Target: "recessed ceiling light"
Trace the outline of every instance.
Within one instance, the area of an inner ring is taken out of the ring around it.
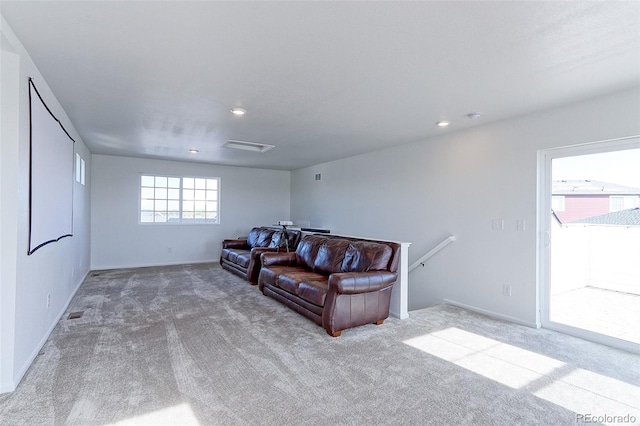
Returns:
[[[440,121],[436,123],[437,126],[442,127],[446,127],[450,125],[450,122],[448,121]]]
[[[230,111],[235,115],[241,116],[246,114],[247,111],[245,109],[239,108],[232,108]]]
[[[189,149],[189,152],[193,154],[195,154],[199,152],[199,150],[197,149]]]

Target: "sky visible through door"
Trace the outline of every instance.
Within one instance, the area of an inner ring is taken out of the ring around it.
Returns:
[[[597,180],[626,186],[630,186],[640,188],[640,149],[634,149],[630,150],[626,150],[559,158],[553,160],[552,180]]]

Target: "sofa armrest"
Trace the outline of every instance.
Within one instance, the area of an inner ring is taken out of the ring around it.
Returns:
[[[265,247],[255,247],[251,249],[249,263],[247,269],[247,279],[253,284],[257,284],[258,282],[259,273],[261,268],[261,254],[265,252],[275,252],[279,249],[275,248]]]
[[[242,240],[243,239],[227,239],[223,240],[223,249],[227,248],[244,249],[249,249],[249,247],[246,239]]]
[[[297,264],[296,259],[296,252],[265,252],[261,254],[261,261],[263,267],[274,265],[278,265],[293,266]]]
[[[334,273],[329,276],[328,285],[329,292],[335,292],[338,294],[354,294],[378,291],[391,285],[397,280],[397,272],[381,271],[371,271],[367,272],[362,272]]]
[[[277,252],[280,250],[276,247],[255,247],[251,249],[251,257],[256,259],[260,258],[261,254],[265,252]]]

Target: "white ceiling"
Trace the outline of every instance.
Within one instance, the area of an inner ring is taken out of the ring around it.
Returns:
[[[29,53],[92,153],[195,161],[286,170],[298,168],[426,138],[640,85],[640,1],[452,2],[161,2],[55,1],[1,1],[0,11]],[[271,144],[277,147],[265,153],[231,150],[220,147],[228,139]],[[244,117],[235,117],[228,111],[235,106],[249,111]],[[453,123],[447,130],[436,127],[434,122],[445,119]],[[465,114],[478,111],[484,113],[481,120],[470,120]],[[189,148],[198,148],[199,154],[189,154]]]

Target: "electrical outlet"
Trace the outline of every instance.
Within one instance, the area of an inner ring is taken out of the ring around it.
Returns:
[[[504,228],[504,219],[493,219],[492,222],[492,229],[495,230],[503,230]]]
[[[168,247],[167,249],[167,253],[172,253],[172,247]]]
[[[46,300],[47,308],[50,308],[50,294],[47,294]]]
[[[512,286],[510,285],[503,285],[503,295],[506,296],[511,296],[512,294]]]
[[[517,221],[517,231],[525,231],[526,227],[526,223],[524,219],[520,219],[518,220]]]

